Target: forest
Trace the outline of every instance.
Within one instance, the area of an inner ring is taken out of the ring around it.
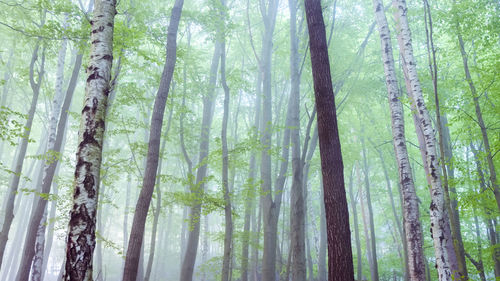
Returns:
[[[0,281],[216,281],[405,281],[500,280],[500,181],[497,176],[500,167],[500,2],[495,0],[185,0],[0,0],[0,123]]]

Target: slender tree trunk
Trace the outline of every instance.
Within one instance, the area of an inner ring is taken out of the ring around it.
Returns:
[[[273,202],[271,159],[270,151],[272,143],[272,109],[271,76],[272,42],[278,5],[278,0],[268,0],[266,5],[263,0],[260,3],[260,9],[265,28],[262,43],[260,67],[263,79],[263,98],[261,136],[261,144],[263,148],[261,154],[261,183],[262,192],[266,194],[261,198],[264,230],[264,243],[262,265],[262,281],[274,281],[276,273],[276,252],[277,218],[280,210],[276,210],[276,202]]]
[[[435,252],[438,275],[440,281],[456,278],[458,273],[457,259],[453,248],[453,244],[447,210],[445,204],[441,181],[439,164],[436,149],[436,142],[429,114],[424,101],[420,84],[417,73],[416,62],[413,53],[411,38],[411,33],[406,15],[408,10],[405,0],[394,0],[393,4],[395,11],[395,17],[397,22],[398,38],[399,47],[403,58],[406,71],[405,78],[410,86],[410,92],[411,102],[416,106],[419,125],[422,129],[425,145],[426,162],[429,169],[428,177],[431,189],[431,201],[430,210],[431,226]]]
[[[232,210],[228,176],[229,162],[227,138],[228,117],[229,113],[230,91],[226,81],[226,44],[225,35],[223,36],[221,50],[221,65],[220,69],[221,77],[221,81],[224,91],[224,108],[221,133],[222,151],[222,181],[224,201],[225,225],[225,230],[222,273],[221,277],[221,281],[229,281],[229,272],[231,271],[230,264],[232,249],[232,237],[233,229]],[[225,0],[221,0],[222,9],[221,16],[225,21],[227,16],[225,11],[226,7]]]
[[[363,159],[364,183],[366,194],[368,213],[369,224],[370,232],[371,248],[373,268],[371,272],[371,276],[373,281],[379,281],[378,266],[378,261],[376,249],[376,241],[374,225],[373,211],[372,204],[370,188],[369,175],[369,165],[368,167],[366,148],[365,144],[364,137],[361,137],[362,149]]]
[[[64,66],[66,55],[67,45],[67,41],[65,38],[61,43],[58,56],[57,68],[54,99],[53,98],[51,116],[49,122],[49,141],[46,153],[52,153],[53,142],[55,141],[57,125],[60,113],[62,102],[64,98],[63,92],[64,72]],[[47,207],[45,207],[43,217],[37,231],[35,247],[35,253],[32,264],[31,273],[31,280],[36,281],[41,281],[43,277],[43,262],[45,238],[45,233],[47,217]],[[55,155],[49,155],[56,158],[49,161],[57,161],[59,157]]]
[[[64,97],[64,101],[61,107],[62,91],[60,88],[53,103],[53,111],[49,123],[49,131],[46,151],[49,155],[49,158],[43,162],[43,167],[40,176],[42,179],[41,185],[36,189],[43,194],[48,194],[51,188],[54,176],[56,172],[60,157],[64,140],[69,110],[78,79],[79,73],[81,67],[83,55],[79,53],[75,59],[75,63],[68,87]],[[19,269],[17,279],[20,280],[28,280],[29,276],[29,269],[33,261],[33,278],[41,278],[43,262],[43,254],[44,240],[47,211],[47,198],[35,198],[26,235],[22,258]],[[39,256],[34,256],[37,249],[39,252]]]
[[[10,229],[14,218],[14,207],[22,172],[30,135],[37,104],[41,86],[42,79],[44,75],[45,59],[45,47],[42,48],[41,63],[38,72],[38,77],[35,77],[35,64],[38,59],[41,40],[42,39],[38,38],[32,56],[30,64],[30,84],[33,94],[29,111],[28,112],[23,134],[20,140],[19,149],[16,157],[12,176],[11,176],[9,188],[7,194],[6,204],[3,209],[5,211],[5,215],[0,233],[0,267],[1,267]]]
[[[357,279],[355,280],[362,280],[363,276],[362,269],[362,252],[360,239],[359,228],[358,217],[356,205],[356,202],[353,189],[353,176],[354,166],[350,173],[349,182],[349,194],[351,206],[353,217],[354,228],[355,240],[356,249],[357,263],[357,275],[356,273]],[[360,198],[361,200],[361,198],[358,194],[358,198]]]
[[[451,231],[455,253],[457,257],[459,280],[468,280],[468,275],[465,258],[465,252],[461,233],[459,216],[456,199],[452,199],[450,193],[456,198],[456,189],[452,187],[453,183],[448,174],[448,170],[452,170],[451,163],[451,148],[449,144],[445,146],[444,128],[446,128],[449,138],[449,131],[447,127],[446,118],[442,118],[437,85],[438,81],[437,75],[436,50],[434,46],[433,35],[433,25],[430,6],[427,0],[424,0],[425,22],[426,38],[429,67],[430,72],[433,83],[434,97],[436,109],[436,126],[439,137],[439,147],[442,172],[442,180],[444,192],[445,203],[449,214]]]
[[[244,228],[244,232],[242,244],[241,277],[241,281],[248,281],[249,247],[250,238],[257,234],[254,229],[250,235],[250,226],[252,213],[255,213],[255,200],[256,194],[255,190],[257,181],[254,179],[256,172],[256,156],[253,152],[250,157],[248,178],[247,183],[245,206]],[[254,126],[253,137],[257,139],[260,125],[261,91],[261,75],[258,75],[257,82],[255,104]],[[252,248],[257,250],[256,244]],[[255,228],[255,218],[253,224]]]
[[[366,254],[369,265],[370,273],[371,275],[373,271],[373,261],[372,248],[370,247],[371,243],[371,241],[370,243],[371,238],[369,234],[369,224],[368,219],[366,215],[366,209],[363,196],[363,190],[361,178],[361,172],[359,166],[360,165],[356,165],[356,169],[358,188],[358,192],[360,203],[364,234],[365,238],[366,248]]]
[[[190,192],[198,198],[203,196],[205,186],[203,182],[207,172],[207,163],[204,163],[209,151],[210,132],[213,116],[213,110],[215,99],[215,89],[221,49],[221,43],[216,41],[210,69],[210,74],[208,90],[203,100],[203,113],[199,147],[199,154],[198,159],[200,166],[197,171],[195,184],[190,185]],[[200,200],[195,200],[190,209],[189,227],[191,228],[188,234],[188,240],[186,246],[186,251],[182,261],[180,281],[192,281],[199,241],[200,231],[201,208],[202,206]]]
[[[404,223],[404,243],[407,250],[408,270],[410,280],[425,280],[425,269],[423,249],[422,230],[415,188],[406,145],[403,108],[400,98],[392,49],[391,37],[389,28],[381,0],[373,0],[374,8],[381,41],[381,48],[387,87],[389,105],[391,113],[391,119],[393,139],[393,145],[399,172],[399,178],[402,197],[402,204]]]
[[[153,113],[151,119],[151,125],[149,135],[148,151],[142,189],[137,202],[130,235],[124,269],[123,281],[135,281],[137,276],[140,254],[143,243],[145,223],[155,184],[158,165],[161,134],[164,113],[172,79],[176,60],[177,41],[177,32],[184,2],[183,0],[176,0],[172,10],[169,26],[167,32],[167,42],[166,47],[167,51],[165,64],[161,78],[159,88],[155,99]]]
[[[309,34],[309,39],[316,107],[322,172],[324,187],[324,197],[327,219],[328,247],[328,257],[329,281],[354,280],[354,270],[353,270],[348,208],[345,191],[343,173],[343,167],[336,113],[335,100],[332,86],[326,36],[320,0],[305,0],[305,8]]]
[[[297,281],[306,281],[305,228],[305,210],[303,180],[303,164],[301,160],[300,143],[300,84],[298,42],[296,23],[297,19],[297,0],[289,0],[290,20],[290,44],[291,48],[290,61],[290,80],[291,86],[289,103],[291,104],[290,123],[290,137],[292,149],[292,180],[290,210],[290,221],[292,257],[291,262],[292,272],[292,280]]]
[[[461,28],[458,21],[456,19],[457,38],[458,36],[459,46],[463,62],[464,69],[466,80],[469,86],[473,100],[477,121],[481,131],[482,141],[484,145],[488,167],[490,183],[497,203],[498,208],[500,211],[500,190],[499,185],[497,181],[497,176],[495,167],[493,159],[493,155],[491,149],[486,125],[483,118],[481,108],[479,102],[479,96],[477,92],[476,88],[471,76],[468,64],[468,55],[466,51],[463,39],[461,33]]]
[[[114,17],[116,13],[116,0],[96,1],[92,25],[90,59],[87,71],[88,77],[86,86],[85,103],[82,114],[76,160],[73,206],[70,215],[69,228],[67,238],[65,269],[62,280],[92,280],[92,257],[95,244],[95,228],[98,197],[101,160],[107,102],[107,97],[109,93],[109,84],[111,76]]]

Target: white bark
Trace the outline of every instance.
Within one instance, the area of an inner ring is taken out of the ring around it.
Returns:
[[[415,105],[418,124],[422,131],[425,144],[426,157],[426,161],[428,168],[428,178],[430,183],[431,201],[430,210],[431,228],[431,232],[434,244],[438,277],[440,281],[447,280],[452,280],[452,276],[457,269],[456,260],[453,249],[448,248],[452,244],[450,227],[447,212],[445,207],[443,191],[441,183],[438,159],[436,149],[436,141],[431,123],[431,120],[423,98],[422,91],[418,77],[415,59],[413,53],[411,35],[407,18],[407,8],[405,0],[394,0],[393,3],[397,25],[399,47],[406,69],[405,78],[411,88],[409,94],[411,98],[411,102]]]
[[[109,91],[109,84],[111,76],[114,17],[116,13],[116,0],[101,0],[95,2],[94,16],[92,22],[90,58],[87,71],[88,76],[86,84],[85,100],[82,112],[76,161],[73,207],[70,214],[69,228],[67,240],[65,271],[63,275],[63,280],[92,280],[92,256],[95,245],[95,230],[101,160],[107,102]]]
[[[373,0],[376,19],[380,36],[382,56],[391,115],[394,150],[398,166],[400,184],[403,200],[403,210],[405,234],[405,240],[408,250],[408,262],[409,276],[410,280],[425,280],[425,269],[423,249],[422,232],[419,216],[419,212],[417,199],[406,145],[403,108],[400,99],[394,61],[393,56],[390,32],[383,6],[382,0]]]

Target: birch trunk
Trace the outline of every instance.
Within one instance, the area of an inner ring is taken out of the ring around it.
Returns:
[[[436,141],[429,114],[424,101],[416,67],[416,62],[413,53],[411,34],[407,18],[407,13],[408,9],[405,0],[394,0],[393,4],[395,11],[395,16],[397,24],[399,48],[403,58],[406,69],[406,73],[405,78],[411,89],[410,93],[411,101],[415,106],[419,125],[422,129],[425,146],[426,163],[428,167],[428,178],[430,182],[431,201],[430,210],[432,237],[434,244],[438,277],[440,281],[447,280],[452,280],[452,278],[459,278],[458,273],[457,259],[454,250],[449,246],[453,247],[448,214],[446,209],[440,175],[440,171],[436,149]]]
[[[105,118],[107,103],[107,97],[109,93],[109,84],[111,76],[114,17],[116,13],[116,0],[96,0],[92,25],[90,59],[87,71],[88,76],[85,93],[85,101],[81,119],[76,159],[73,207],[71,211],[67,239],[65,268],[62,280],[83,280],[88,281],[92,280],[92,257],[95,244],[95,233],[100,171],[105,123]]]
[[[64,72],[64,66],[66,55],[67,45],[67,41],[65,38],[61,43],[58,56],[57,69],[56,77],[54,98],[52,102],[52,106],[51,115],[49,119],[49,124],[48,129],[49,133],[48,138],[49,138],[47,146],[46,153],[52,153],[54,147],[54,143],[56,139],[57,129],[57,125],[61,109],[62,102],[64,98],[63,92]],[[32,264],[31,273],[31,280],[36,281],[41,281],[43,277],[43,262],[45,238],[45,233],[47,217],[47,207],[45,207],[43,213],[42,219],[38,227],[35,246],[35,253]],[[59,157],[57,155],[48,155],[56,158],[46,162],[56,161]]]
[[[124,269],[123,281],[136,281],[138,270],[141,249],[143,244],[145,223],[153,192],[155,183],[158,164],[161,134],[161,130],[163,122],[163,117],[173,75],[176,59],[177,42],[176,44],[178,26],[181,16],[184,0],[176,0],[172,10],[169,26],[167,32],[167,40],[166,47],[167,51],[165,64],[161,78],[159,88],[155,99],[149,135],[148,151],[144,175],[143,184],[136,206],[136,211],[134,215],[128,246]]]
[[[22,172],[30,135],[37,104],[41,86],[42,79],[44,75],[45,59],[45,47],[42,48],[40,67],[38,71],[38,77],[35,77],[35,64],[38,60],[41,39],[39,37],[33,51],[30,66],[30,84],[33,94],[29,111],[28,110],[27,119],[24,128],[23,137],[20,139],[19,150],[15,159],[13,173],[11,177],[5,206],[4,205],[5,215],[3,221],[2,228],[0,232],[0,268],[8,239],[8,235],[14,218],[14,214],[13,212],[17,194]]]
[[[391,37],[389,28],[381,0],[374,0],[373,2],[381,43],[382,58],[384,63],[384,67],[390,112],[391,112],[391,123],[393,139],[393,145],[399,172],[399,177],[403,206],[402,205],[404,228],[404,235],[407,252],[407,259],[408,275],[411,280],[425,280],[425,269],[423,249],[422,230],[415,188],[406,145],[404,122],[404,114],[399,92],[392,48]]]
[[[328,257],[329,281],[354,280],[348,208],[345,191],[342,158],[336,113],[334,93],[332,87],[328,52],[325,29],[320,0],[305,0],[305,8],[309,34],[309,40],[317,115],[318,130],[322,171],[324,187],[324,197],[327,219],[328,247]]]

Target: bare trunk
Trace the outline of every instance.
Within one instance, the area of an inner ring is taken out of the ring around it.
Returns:
[[[100,170],[102,155],[102,149],[105,125],[105,117],[111,76],[114,17],[116,13],[116,1],[96,1],[92,25],[90,58],[87,71],[88,76],[85,94],[85,104],[82,112],[76,160],[73,206],[70,215],[69,228],[67,238],[65,269],[62,280],[92,280],[92,257],[95,244],[95,229],[99,187]]]
[[[362,280],[363,276],[362,269],[362,252],[360,238],[359,229],[358,216],[356,204],[357,200],[355,198],[353,188],[353,180],[354,166],[350,173],[349,182],[349,194],[351,206],[353,217],[354,228],[355,240],[356,249],[357,265],[357,275],[356,273],[357,279],[355,280]],[[360,198],[360,195],[357,196]],[[326,281],[326,279],[323,280]]]
[[[324,197],[327,220],[328,252],[329,281],[354,280],[348,208],[345,191],[342,158],[337,121],[334,93],[332,87],[326,36],[320,0],[305,0],[305,8],[309,34],[309,40],[317,115],[318,130],[322,171],[324,187]]]

